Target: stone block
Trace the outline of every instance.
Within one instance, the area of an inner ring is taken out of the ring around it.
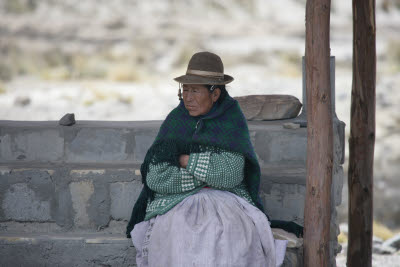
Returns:
[[[145,156],[147,151],[154,141],[154,140],[156,136],[154,135],[137,134],[136,136],[135,134],[135,141],[134,158],[136,162],[143,162]]]
[[[42,200],[41,197],[43,197],[38,195],[25,183],[18,183],[10,186],[8,190],[5,193],[2,203],[2,210],[4,214],[5,220],[28,221],[37,221],[42,222],[51,221],[50,206],[50,201]]]
[[[264,205],[266,212],[271,219],[278,220],[293,221],[303,226],[304,220],[304,212],[305,190],[305,186],[301,185],[293,184],[272,184],[270,192],[261,192],[261,195],[264,201]]]
[[[52,195],[50,191],[54,191],[54,185],[52,180],[52,176],[54,175],[55,171],[54,169],[40,168],[14,168],[10,167],[4,167],[1,172],[0,187],[0,191],[6,187],[10,186],[11,184],[22,183],[29,183],[30,187],[35,191],[38,190],[45,194],[40,197]]]
[[[331,198],[332,206],[339,206],[342,202],[342,193],[344,176],[343,167],[339,166],[335,166],[333,169],[332,181],[331,192]]]
[[[281,128],[281,130],[267,131],[260,131],[256,133],[255,143],[254,145],[256,153],[262,165],[267,164],[287,164],[291,162],[296,163],[305,163],[306,159],[307,139],[306,130],[302,129],[290,130]]]
[[[283,209],[288,211],[291,215],[294,221],[303,223],[304,219],[304,212],[305,194],[305,187],[297,187],[300,189],[299,192],[295,193],[290,193],[285,196],[283,200]],[[302,190],[304,193],[301,193]]]
[[[92,180],[83,180],[85,181],[73,182],[69,184],[69,185],[72,202],[73,209],[75,213],[74,218],[74,223],[76,227],[81,227],[85,228],[91,225],[92,223],[90,220],[88,213],[89,201],[90,198],[94,192],[94,188]]]
[[[84,163],[125,162],[129,160],[129,155],[127,152],[127,142],[124,131],[119,129],[102,129],[84,128],[79,130],[75,137],[66,142],[66,158],[67,162],[76,163]]]
[[[142,186],[141,182],[135,180],[131,182],[117,182],[110,185],[111,209],[111,215],[113,219],[118,220],[129,220],[134,205],[141,192]]]
[[[334,164],[336,165],[343,164],[345,160],[345,123],[336,119],[336,120],[333,121],[333,128],[334,148]]]
[[[59,177],[62,182],[57,185],[55,193],[56,197],[56,207],[54,212],[54,216],[56,223],[65,229],[72,229],[74,225],[74,222],[76,214],[74,210],[72,201],[71,196],[71,191],[69,182],[66,178],[68,177]]]
[[[4,134],[4,135],[0,137],[1,141],[0,146],[0,161],[57,161],[63,157],[64,139],[60,135],[59,130],[54,129],[35,130],[37,129],[24,129],[16,132]]]
[[[330,241],[335,242],[337,242],[337,237],[340,233],[340,229],[338,224],[337,221],[336,216],[336,212],[335,210],[331,213],[330,230]]]
[[[106,228],[111,218],[110,213],[110,204],[109,183],[105,181],[98,181],[94,180],[93,184],[94,186],[94,192],[89,200],[89,204],[87,210],[89,217],[96,229],[101,229]]]

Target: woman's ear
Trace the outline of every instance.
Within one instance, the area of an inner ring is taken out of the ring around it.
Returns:
[[[212,95],[212,100],[214,103],[219,99],[221,92],[220,88],[217,88],[213,90]]]

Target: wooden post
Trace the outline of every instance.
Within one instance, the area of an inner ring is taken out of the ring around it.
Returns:
[[[349,198],[349,236],[347,258],[347,266],[351,267],[366,266],[364,267],[372,266],[373,208],[373,166],[375,135],[375,96],[376,74],[376,45],[375,10],[375,0],[353,0],[353,77],[351,107],[350,137],[349,142],[349,165],[348,176]]]
[[[329,245],[330,229],[331,207],[330,202],[333,161],[333,141],[332,114],[330,82],[330,0],[308,0],[306,6],[306,74],[307,96],[307,176],[304,227],[304,266],[313,267],[328,266],[329,262]]]

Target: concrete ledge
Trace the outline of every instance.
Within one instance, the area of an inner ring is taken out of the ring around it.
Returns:
[[[77,266],[77,267],[84,266],[137,266],[135,261],[136,253],[131,241],[122,235],[90,234],[25,234],[9,233],[0,235],[0,266],[4,267],[25,266],[58,266],[62,267]],[[303,246],[298,247],[288,247],[283,266],[286,267],[302,267],[302,256]]]

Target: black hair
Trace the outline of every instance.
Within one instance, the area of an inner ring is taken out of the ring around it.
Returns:
[[[213,92],[216,88],[219,88],[221,92],[220,95],[219,100],[218,98],[217,103],[220,104],[224,99],[228,93],[227,94],[226,86],[224,85],[205,85],[206,88],[211,92],[212,92],[211,89],[214,86]]]

